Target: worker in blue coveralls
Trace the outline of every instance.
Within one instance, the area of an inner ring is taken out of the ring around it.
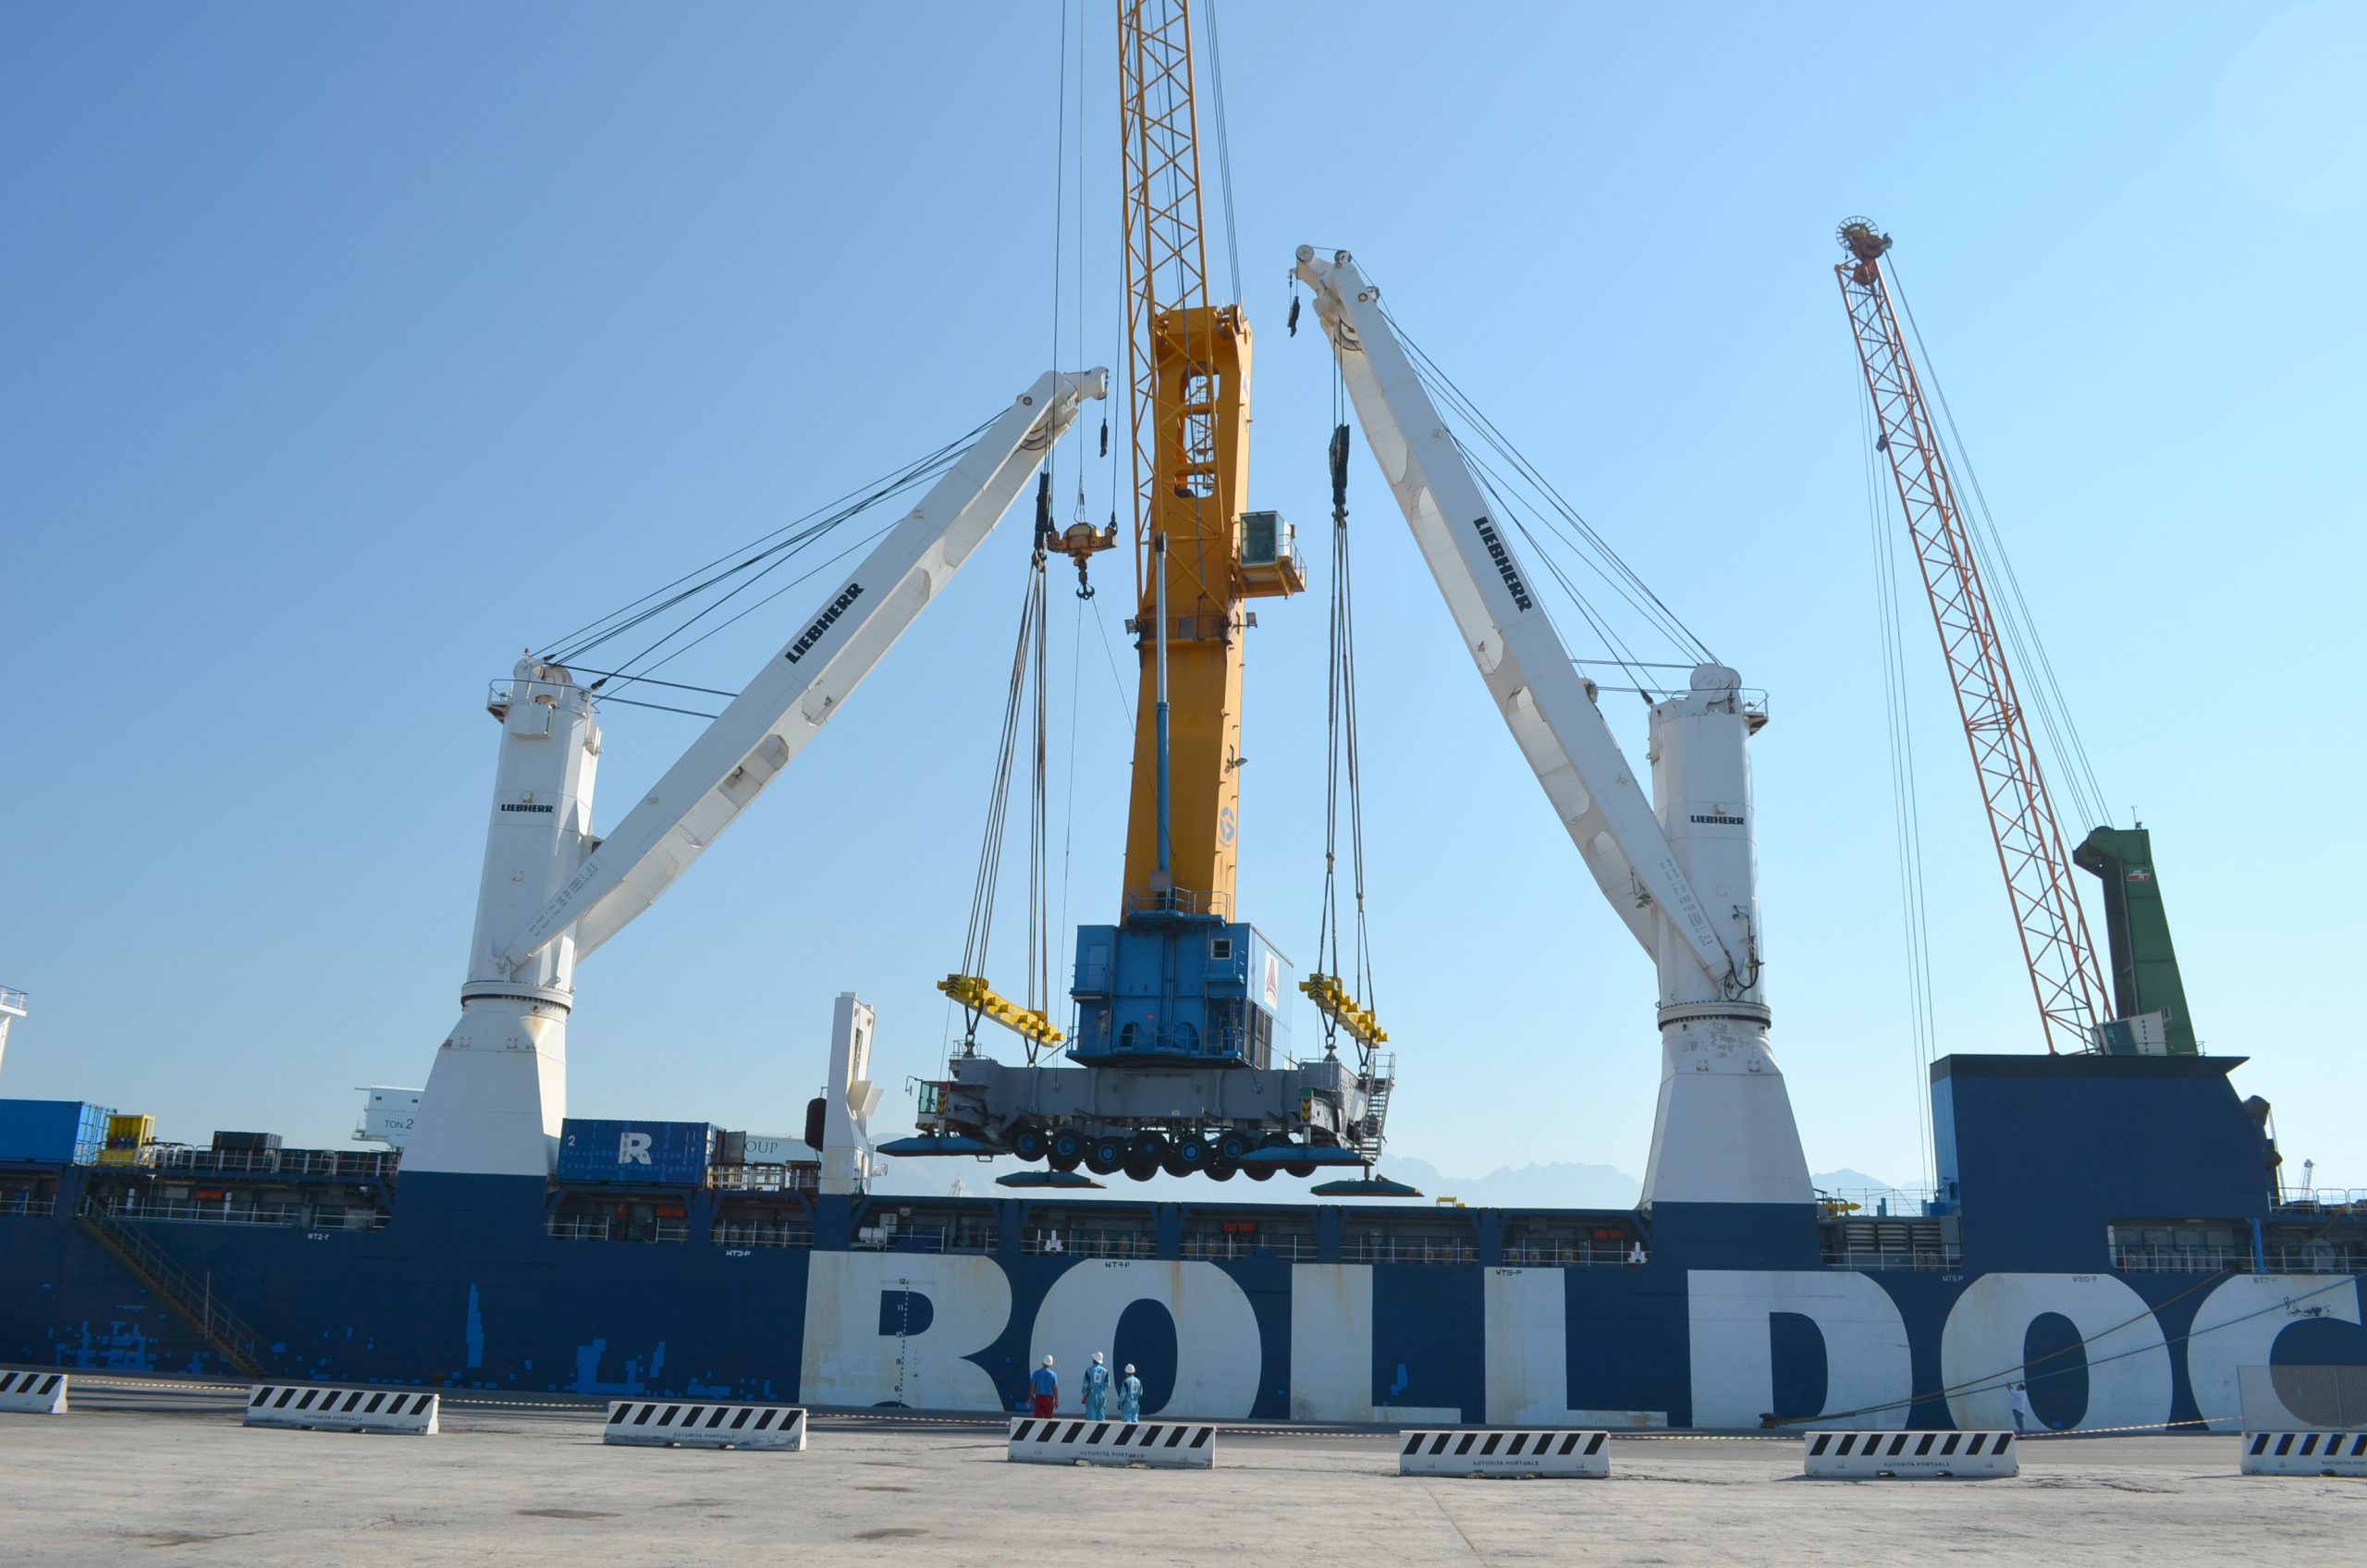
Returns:
[[[1040,1418],[1055,1415],[1057,1408],[1058,1378],[1053,1370],[1053,1356],[1045,1355],[1041,1366],[1030,1377],[1033,1398],[1033,1414]]]
[[[1142,1385],[1132,1364],[1125,1366],[1123,1378],[1119,1386],[1120,1399],[1120,1419],[1129,1422],[1139,1422]]]
[[[1110,1374],[1105,1363],[1103,1353],[1098,1351],[1093,1353],[1091,1364],[1085,1370],[1083,1379],[1085,1408],[1087,1417],[1096,1420],[1105,1419],[1107,1415],[1106,1402],[1110,1380]]]

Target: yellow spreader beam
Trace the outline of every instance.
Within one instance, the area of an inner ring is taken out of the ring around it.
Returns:
[[[1043,1012],[1022,1008],[996,992],[983,977],[955,974],[938,983],[937,988],[963,1006],[1038,1044],[1057,1044],[1065,1039],[1064,1033],[1053,1025]]]
[[[1375,1015],[1348,993],[1338,976],[1319,973],[1300,983],[1299,988],[1323,1016],[1366,1045],[1376,1047],[1386,1042],[1389,1036],[1379,1025]]]

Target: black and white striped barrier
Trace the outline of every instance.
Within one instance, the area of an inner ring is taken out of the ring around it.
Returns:
[[[1051,1417],[1013,1419],[1011,1424],[1008,1458],[1012,1461],[1064,1464],[1079,1463],[1117,1466],[1139,1464],[1154,1467],[1212,1468],[1214,1425],[1171,1422],[1132,1422]]]
[[[2018,1475],[2018,1446],[2013,1432],[1870,1431],[1809,1433],[1803,1467],[1806,1476],[1831,1478],[1984,1478]]]
[[[1558,1429],[1502,1431],[1480,1429],[1435,1429],[1401,1431],[1400,1476],[1606,1477],[1610,1472],[1606,1431]]]
[[[439,1431],[440,1395],[406,1388],[367,1388],[264,1384],[252,1386],[243,1417],[244,1426],[327,1431],[433,1435]]]
[[[806,1412],[803,1407],[745,1403],[724,1403],[656,1400],[611,1401],[602,1440],[610,1445],[765,1450],[803,1452],[806,1445]]]
[[[66,1414],[67,1410],[67,1376],[62,1373],[0,1371],[0,1412],[29,1414]]]
[[[2367,1477],[2367,1431],[2334,1431],[2275,1432],[2245,1432],[2241,1466],[2242,1475]]]

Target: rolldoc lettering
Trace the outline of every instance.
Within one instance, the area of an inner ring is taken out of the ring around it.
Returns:
[[[1518,608],[1526,612],[1533,607],[1527,589],[1511,556],[1490,520],[1483,516],[1476,520],[1475,526],[1483,544]]]
[[[814,646],[842,614],[863,593],[860,583],[850,582],[834,599],[787,651],[785,656],[788,662],[796,663]]]

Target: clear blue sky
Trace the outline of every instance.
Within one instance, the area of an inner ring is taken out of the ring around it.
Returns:
[[[480,695],[517,653],[969,427],[1039,373],[1054,348],[1055,213],[1060,6],[11,6],[0,14],[0,507],[6,509],[0,979],[32,992],[0,1090],[155,1110],[171,1137],[249,1125],[341,1142],[366,1082],[418,1083],[455,1014],[497,736]],[[2200,1033],[2275,1105],[2288,1154],[2367,1186],[2366,1074],[2348,1015],[2367,919],[2346,893],[2362,748],[2352,715],[2367,230],[2367,15],[2358,4],[1907,7],[1246,6],[1221,11],[1245,303],[1258,326],[1255,493],[1320,546],[1330,370],[1318,339],[1282,333],[1294,245],[1354,248],[1400,315],[1774,711],[1755,752],[1774,1032],[1812,1163],[1919,1180],[1920,1084],[1908,1042],[1855,365],[1831,271],[1835,220],[1863,211],[1892,230],[1924,329],[2110,797],[2152,827]],[[852,986],[880,1008],[882,1078],[931,1073],[946,1036],[935,980],[958,961],[1024,533],[1004,531],[782,783],[656,910],[582,968],[570,1052],[573,1108],[790,1130],[819,1080],[832,995]],[[1355,473],[1379,1000],[1402,1050],[1395,1141],[1449,1171],[1563,1158],[1642,1169],[1658,1066],[1650,967],[1595,895],[1475,678],[1362,449]],[[1944,1050],[2029,1050],[2040,1043],[1928,624],[1908,621]],[[1243,913],[1311,960],[1320,867],[1322,605],[1265,605],[1248,676]],[[1110,916],[1127,778],[1119,698],[1086,628],[1067,916]],[[1119,338],[1110,7],[1086,16],[1085,344],[1061,329],[1062,361],[1110,362]],[[613,708],[600,780],[606,827],[691,737],[689,720]],[[708,646],[683,678],[735,686],[790,631],[792,615]],[[1055,601],[1062,693],[1075,606]],[[1640,763],[1640,715],[1612,710]]]

